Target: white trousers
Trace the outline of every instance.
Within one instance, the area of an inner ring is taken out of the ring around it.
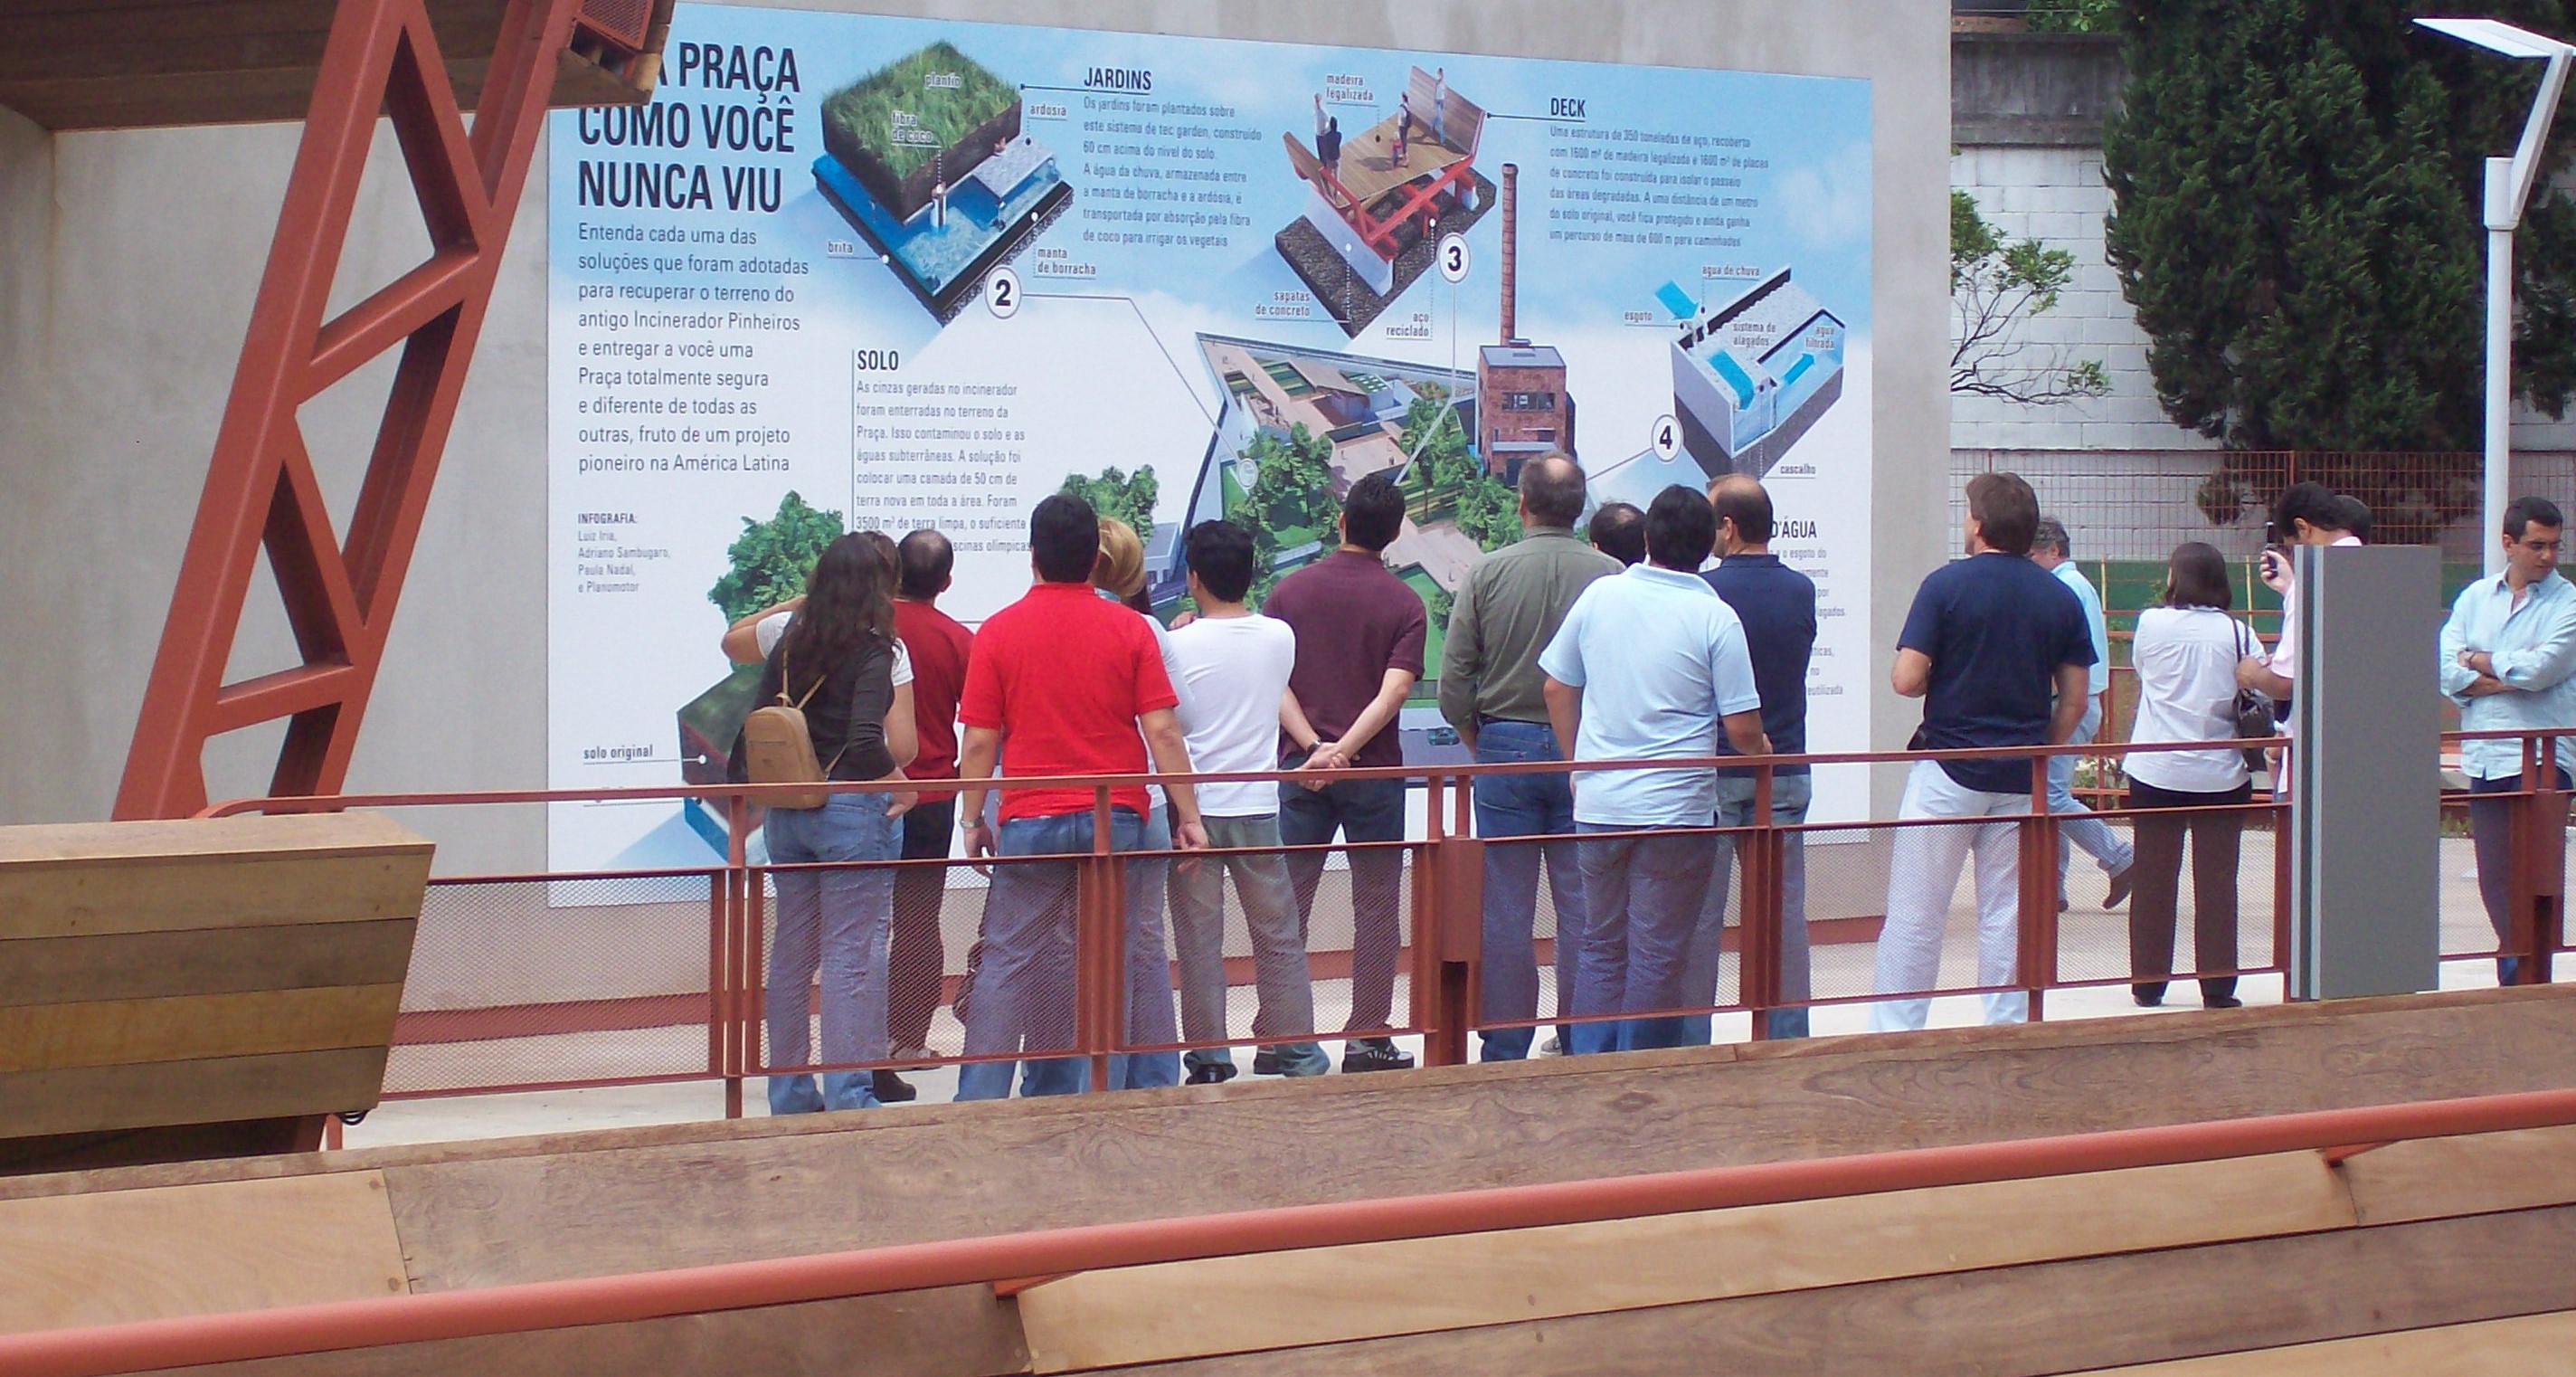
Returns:
[[[2016,979],[2018,935],[2018,825],[2010,820],[1953,826],[1899,828],[1894,839],[1885,921],[1876,950],[1874,992],[1882,995],[1925,991],[1936,987],[1950,902],[1963,862],[1974,854],[1978,912],[1979,986],[2004,985]],[[1900,807],[1900,818],[1975,818],[2028,813],[2029,794],[1981,792],[1960,786],[1934,761],[1913,764]],[[1922,1029],[1928,1020],[1928,998],[1884,999],[1872,1006],[1870,1025],[1874,1032]],[[1984,996],[1986,1024],[2023,1022],[2027,1017],[2027,995],[2016,991]]]

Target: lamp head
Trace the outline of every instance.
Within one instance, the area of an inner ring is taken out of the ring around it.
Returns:
[[[2493,19],[2429,17],[2416,19],[2416,23],[2430,30],[2511,58],[2544,60],[2576,51],[2568,43]]]

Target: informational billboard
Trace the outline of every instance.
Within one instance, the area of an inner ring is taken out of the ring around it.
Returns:
[[[1821,634],[1810,684],[1812,750],[1866,747],[1871,515],[1871,92],[1865,80],[1328,47],[682,4],[649,106],[555,112],[549,142],[550,782],[580,789],[717,780],[754,684],[718,650],[729,621],[794,593],[819,548],[844,530],[940,528],[957,547],[956,585],[941,605],[972,626],[1027,587],[1026,513],[1044,495],[1071,487],[1146,537],[1151,596],[1166,618],[1186,607],[1179,536],[1191,523],[1225,516],[1253,526],[1272,582],[1330,550],[1339,495],[1373,472],[1402,484],[1410,516],[1386,559],[1432,611],[1431,669],[1400,723],[1410,761],[1466,758],[1432,706],[1449,599],[1470,564],[1519,536],[1513,485],[1529,458],[1559,450],[1584,464],[1596,506],[1740,471],[1763,476],[1782,518],[1775,550],[1819,583]],[[724,847],[721,819],[694,806],[560,805],[549,831],[557,869],[702,864]],[[1819,820],[1865,814],[1865,779],[1829,771],[1818,779]]]

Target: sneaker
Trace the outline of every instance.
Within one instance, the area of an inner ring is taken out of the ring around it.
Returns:
[[[1257,1050],[1252,1065],[1253,1074],[1263,1076],[1278,1076],[1285,1074],[1285,1067],[1278,1052],[1272,1048],[1264,1047]]]
[[[1396,1048],[1389,1038],[1350,1039],[1346,1044],[1341,1069],[1344,1074],[1409,1069],[1415,1065],[1415,1058]]]
[[[879,1069],[873,1072],[873,1092],[877,1100],[884,1103],[901,1103],[916,1100],[918,1089],[902,1079],[896,1072],[886,1069]]]
[[[1539,1046],[1538,1055],[1542,1057],[1554,1057],[1563,1055],[1564,1051],[1560,1035],[1552,1033]]]
[[[1204,1085],[1221,1084],[1237,1076],[1237,1068],[1230,1063],[1217,1062],[1198,1065],[1189,1069],[1185,1083],[1192,1085]]]
[[[2110,876],[2107,891],[2102,907],[2106,910],[2116,909],[2130,897],[2135,881],[2135,866],[2134,861],[2131,865]]]

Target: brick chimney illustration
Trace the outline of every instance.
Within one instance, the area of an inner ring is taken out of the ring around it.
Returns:
[[[1516,230],[1517,164],[1505,163],[1502,168],[1501,204],[1500,343],[1507,345],[1520,344],[1516,329]]]

